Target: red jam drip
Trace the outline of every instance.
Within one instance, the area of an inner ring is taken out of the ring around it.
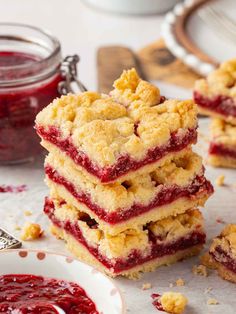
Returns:
[[[158,238],[153,235],[153,233],[151,237],[149,232],[149,240],[151,243],[151,251],[149,255],[143,256],[141,251],[137,250],[133,250],[127,258],[123,259],[119,258],[115,259],[109,259],[100,253],[98,249],[89,245],[83,235],[82,232],[77,224],[70,221],[61,221],[56,218],[54,214],[55,208],[53,202],[48,198],[45,200],[44,211],[52,222],[58,227],[63,229],[70,234],[81,244],[98,260],[107,268],[111,270],[115,273],[118,273],[122,271],[127,270],[136,266],[144,263],[153,259],[162,257],[166,255],[174,254],[178,251],[186,249],[196,245],[205,243],[205,234],[201,231],[195,231],[189,234],[188,236],[179,238],[178,240],[171,242],[167,244],[161,243],[156,243]]]
[[[200,106],[207,109],[218,113],[225,116],[231,116],[236,117],[236,104],[235,100],[231,97],[222,95],[218,95],[210,98],[203,95],[195,91],[193,97],[194,97],[194,101]]]
[[[223,145],[212,142],[211,144],[210,142],[209,153],[209,154],[214,155],[228,156],[228,157],[232,158],[236,158],[236,151],[235,149],[231,149]]]
[[[157,310],[159,311],[163,311],[165,312],[161,303],[160,300],[161,295],[156,293],[153,293],[151,296],[151,297],[154,301],[152,303]]]
[[[199,197],[204,195],[213,194],[213,188],[210,182],[206,180],[205,176],[197,176],[190,185],[186,187],[182,187],[175,185],[168,187],[163,186],[153,200],[147,205],[140,204],[135,202],[131,207],[119,209],[113,212],[109,213],[105,210],[92,202],[90,195],[82,191],[78,192],[76,188],[73,184],[69,182],[54,169],[50,166],[48,164],[45,168],[45,172],[48,177],[54,182],[61,185],[67,189],[78,201],[84,204],[92,211],[101,219],[108,223],[112,224],[116,224],[127,220],[142,214],[151,210],[154,208],[168,204],[182,197],[188,198]]]
[[[27,186],[25,185],[16,186],[4,185],[0,185],[0,193],[19,193],[23,192],[27,190]]]
[[[219,246],[217,246],[214,252],[210,252],[210,254],[216,261],[224,266],[231,271],[235,273],[236,273],[236,259],[234,259],[226,252]]]
[[[76,314],[80,313],[87,314],[98,314],[94,302],[89,298],[84,290],[78,284],[61,280],[45,278],[41,276],[29,275],[10,274],[0,276],[0,313],[9,314],[13,313],[26,314],[54,314],[59,312],[51,305],[56,305],[65,311],[66,314]]]
[[[140,161],[134,159],[128,155],[121,156],[113,166],[107,167],[102,168],[92,162],[89,158],[84,152],[78,151],[76,147],[73,144],[71,138],[63,139],[61,137],[60,130],[55,127],[50,126],[47,129],[41,126],[36,126],[37,131],[40,136],[47,141],[53,144],[59,148],[64,152],[77,164],[83,167],[90,173],[98,178],[103,183],[108,183],[116,180],[123,175],[124,175],[131,171],[134,171],[144,166],[155,162],[159,160],[168,154],[168,153],[180,151],[189,145],[196,142],[197,138],[197,134],[196,129],[190,129],[182,136],[178,135],[176,132],[171,134],[171,137],[167,145],[157,147],[148,150],[145,158]]]
[[[2,88],[0,82],[0,163],[5,163],[25,160],[38,155],[41,150],[38,138],[33,128],[36,115],[55,98],[60,96],[57,89],[58,83],[62,80],[61,75],[57,74],[46,80],[30,85],[25,85],[19,88],[12,87]],[[38,57],[19,52],[0,52],[0,66],[12,66],[16,66],[30,63],[38,60]],[[11,79],[10,71],[7,78],[5,77],[2,79]],[[33,68],[29,74],[35,74]]]

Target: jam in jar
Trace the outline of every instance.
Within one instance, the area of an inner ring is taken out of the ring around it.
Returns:
[[[39,139],[34,130],[34,121],[37,114],[42,108],[46,106],[55,98],[60,96],[59,89],[59,84],[63,84],[65,77],[62,70],[62,61],[60,44],[57,39],[45,32],[37,28],[25,25],[15,24],[0,23],[0,164],[18,163],[33,160],[41,151],[39,143]]]

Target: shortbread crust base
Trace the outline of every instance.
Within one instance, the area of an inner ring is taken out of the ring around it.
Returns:
[[[138,279],[142,272],[152,272],[157,268],[164,265],[170,265],[179,261],[186,258],[194,256],[199,254],[203,247],[203,244],[199,244],[191,247],[184,250],[179,251],[172,255],[165,256],[158,258],[152,260],[136,266],[128,270],[123,271],[119,273],[114,273],[108,269],[93,256],[89,252],[85,247],[81,244],[71,235],[62,229],[52,224],[51,227],[51,231],[56,237],[65,241],[67,249],[74,255],[81,260],[87,263],[110,276],[113,277],[120,276],[118,275],[124,276],[130,279]]]
[[[128,229],[134,229],[139,226],[148,223],[148,222],[160,220],[170,216],[175,216],[181,214],[185,212],[189,209],[198,207],[204,205],[209,196],[208,194],[203,197],[198,199],[185,198],[181,198],[169,204],[158,207],[160,208],[155,208],[149,211],[134,217],[122,222],[115,224],[110,224],[98,218],[88,207],[83,204],[78,202],[73,196],[63,185],[56,184],[49,179],[47,179],[47,183],[50,189],[53,193],[51,192],[51,197],[54,198],[64,199],[67,203],[84,212],[97,221],[101,229],[105,232],[107,232],[112,235],[116,234]]]
[[[199,104],[198,107],[198,113],[202,115],[209,116],[215,118],[219,118],[225,121],[234,125],[236,125],[236,117],[231,116],[227,115],[224,115],[202,107]]]
[[[215,167],[232,168],[236,168],[236,159],[228,156],[217,155],[215,154],[210,154],[208,158],[208,163],[213,166]]]

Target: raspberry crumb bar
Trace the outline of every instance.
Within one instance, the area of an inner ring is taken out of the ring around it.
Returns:
[[[165,100],[161,96],[158,88],[140,79],[134,69],[124,72],[114,84],[114,89],[109,96],[91,92],[75,95],[64,96],[55,100],[38,114],[36,121],[36,128],[39,135],[42,139],[42,145],[51,152],[56,148],[66,157],[74,162],[74,167],[78,167],[88,175],[91,181],[105,183],[128,180],[133,176],[151,171],[164,162],[176,156],[185,148],[196,142],[197,132],[196,105],[190,100],[183,101],[175,100]]]
[[[153,171],[144,175],[139,175],[129,180],[122,182],[118,182],[104,185],[90,182],[80,170],[73,168],[73,163],[68,159],[58,155],[49,154],[45,161],[45,165],[46,181],[51,191],[50,195],[53,197],[61,196],[68,202],[78,208],[82,207],[85,212],[98,221],[105,230],[109,229],[111,233],[116,233],[132,227],[152,221],[164,218],[170,215],[174,215],[185,212],[188,209],[199,206],[203,206],[208,197],[212,194],[213,188],[209,181],[204,177],[204,171],[201,157],[189,150],[182,153],[182,155],[167,162]]]
[[[184,258],[198,254],[205,242],[205,233],[203,229],[203,219],[201,213],[196,209],[188,210],[186,213],[156,221],[135,228],[131,228],[115,235],[112,235],[102,230],[97,222],[88,215],[69,205],[62,199],[51,199],[47,198],[45,202],[44,210],[52,223],[52,232],[59,238],[63,239],[67,244],[68,249],[81,259],[86,261],[113,277],[120,275],[126,276],[132,278],[138,277],[140,272],[147,271],[151,271],[160,266],[171,264]]]
[[[196,81],[195,85],[194,94],[194,100],[199,107],[201,113],[220,118],[232,124],[236,125],[236,59],[232,59],[220,65],[218,69],[209,74],[207,78]]]
[[[223,230],[220,235],[213,239],[213,241],[211,245],[208,253],[202,257],[202,261],[206,266],[210,268],[217,269],[218,273],[222,278],[232,282],[236,283],[236,224],[228,224]]]
[[[211,130],[212,140],[210,144],[209,151],[209,163],[214,166],[221,167],[225,167],[236,168],[236,126],[232,125],[228,123],[223,120],[215,118],[211,123]]]

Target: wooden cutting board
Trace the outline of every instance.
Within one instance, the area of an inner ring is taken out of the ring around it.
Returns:
[[[123,70],[135,67],[142,78],[149,80],[159,80],[163,81],[187,88],[192,88],[196,79],[201,77],[193,71],[171,53],[166,47],[164,41],[161,39],[143,48],[139,51],[135,52],[127,47],[117,46],[110,46],[102,47],[98,50],[97,57],[98,81],[98,90],[101,92],[108,93],[112,88],[112,84],[115,79],[118,78]]]

